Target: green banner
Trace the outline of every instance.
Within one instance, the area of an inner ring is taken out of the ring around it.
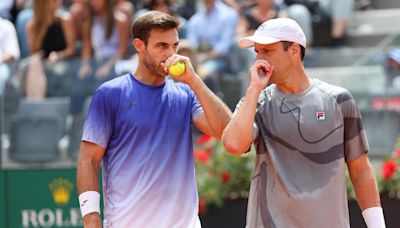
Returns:
[[[5,209],[6,207],[5,202],[4,187],[5,189],[4,177],[4,173],[1,169],[1,166],[0,169],[0,227],[6,227],[5,222]],[[1,157],[1,153],[0,155]]]
[[[65,170],[12,170],[6,171],[7,178],[6,179],[7,209],[6,215],[8,227],[83,227],[77,196],[76,181],[76,169],[67,169]]]

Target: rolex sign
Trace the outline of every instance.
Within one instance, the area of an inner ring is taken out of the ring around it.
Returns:
[[[36,227],[83,227],[76,189],[76,169],[63,169],[61,170],[10,170],[6,172],[6,201],[7,205],[6,214],[6,227],[21,227],[25,228]]]

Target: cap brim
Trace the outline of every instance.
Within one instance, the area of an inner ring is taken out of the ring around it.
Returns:
[[[246,37],[239,40],[238,45],[241,48],[248,48],[253,47],[255,43],[262,44],[270,44],[275,43],[281,41],[280,39],[264,36],[253,36],[255,35],[247,37]]]

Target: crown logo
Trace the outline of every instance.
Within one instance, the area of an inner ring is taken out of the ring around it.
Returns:
[[[69,203],[71,191],[73,189],[73,185],[68,179],[62,178],[57,178],[59,179],[55,179],[50,183],[49,184],[49,188],[51,192],[54,202],[59,205],[64,205]]]

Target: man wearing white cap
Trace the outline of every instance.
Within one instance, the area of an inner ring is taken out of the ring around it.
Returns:
[[[255,143],[256,153],[255,168],[251,183],[247,214],[247,228],[286,227],[333,227],[350,227],[345,182],[345,163],[349,172],[364,219],[368,227],[385,227],[384,219],[375,178],[367,156],[368,146],[365,132],[361,122],[361,116],[355,101],[346,89],[334,86],[318,80],[309,78],[305,72],[302,60],[305,52],[306,40],[304,33],[295,21],[287,18],[270,19],[261,25],[252,36],[239,40],[239,48],[253,48],[257,54],[254,64],[249,69],[249,85],[244,98],[240,101],[230,122],[224,131],[222,140],[228,151],[234,154],[240,154],[249,150],[251,143]]]
[[[395,89],[399,89],[400,87],[400,48],[395,49],[388,52],[385,64],[386,70],[386,77],[387,75],[386,85],[389,87],[394,87]]]

